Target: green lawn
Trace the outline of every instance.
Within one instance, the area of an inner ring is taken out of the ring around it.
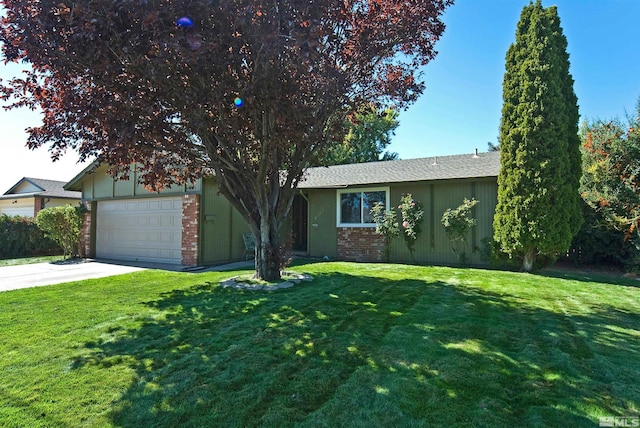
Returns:
[[[56,255],[54,256],[43,256],[29,257],[10,259],[0,259],[0,267],[5,266],[22,265],[26,264],[43,263],[51,262],[60,261],[64,260],[64,256],[60,255]]]
[[[145,271],[117,277],[0,293],[0,426],[17,427],[113,426],[124,427],[282,427],[291,426],[418,427],[597,426],[600,416],[635,416],[640,412],[640,290],[638,281],[589,278],[565,278],[481,270],[378,264],[319,263],[298,265],[295,269],[316,276],[314,282],[272,292],[223,289],[217,283],[233,273],[180,273]]]

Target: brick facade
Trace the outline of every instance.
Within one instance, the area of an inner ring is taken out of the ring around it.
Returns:
[[[33,217],[36,218],[40,210],[43,209],[44,205],[44,199],[40,197],[35,197],[34,200],[34,212]]]
[[[375,228],[351,228],[339,227],[337,230],[337,253],[339,259],[350,261],[382,261],[384,254],[384,242],[382,236],[376,233]]]
[[[189,266],[194,266],[198,264],[199,260],[199,225],[200,203],[200,195],[194,194],[188,194],[182,196],[182,265]]]
[[[83,212],[83,220],[80,233],[79,246],[79,256],[85,258],[91,257],[91,222],[92,216],[90,211]]]

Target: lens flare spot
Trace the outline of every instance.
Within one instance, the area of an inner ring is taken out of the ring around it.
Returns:
[[[243,104],[243,100],[241,98],[237,97],[234,100],[234,105],[237,107],[241,107]]]
[[[189,28],[193,27],[194,24],[192,19],[188,17],[184,16],[185,17],[181,17],[176,20],[176,26],[180,27]]]

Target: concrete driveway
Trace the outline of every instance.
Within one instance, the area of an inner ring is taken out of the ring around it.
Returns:
[[[64,263],[42,263],[0,267],[0,292],[17,289],[24,288],[49,285],[67,282],[106,277],[116,275],[143,270],[144,267],[107,263],[90,260],[83,260]]]

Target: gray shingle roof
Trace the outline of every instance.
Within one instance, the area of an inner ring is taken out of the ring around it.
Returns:
[[[487,152],[485,153],[457,155],[401,160],[364,163],[311,168],[307,170],[304,180],[300,183],[299,188],[303,189],[318,188],[332,188],[359,185],[366,185],[407,182],[490,177],[497,177],[500,169],[500,152]]]
[[[30,196],[38,196],[58,198],[81,199],[81,192],[64,190],[64,186],[67,182],[52,180],[24,177],[17,183],[0,197],[1,199]],[[15,189],[25,181],[26,181],[39,188],[43,191],[30,192],[28,193],[14,193]]]

